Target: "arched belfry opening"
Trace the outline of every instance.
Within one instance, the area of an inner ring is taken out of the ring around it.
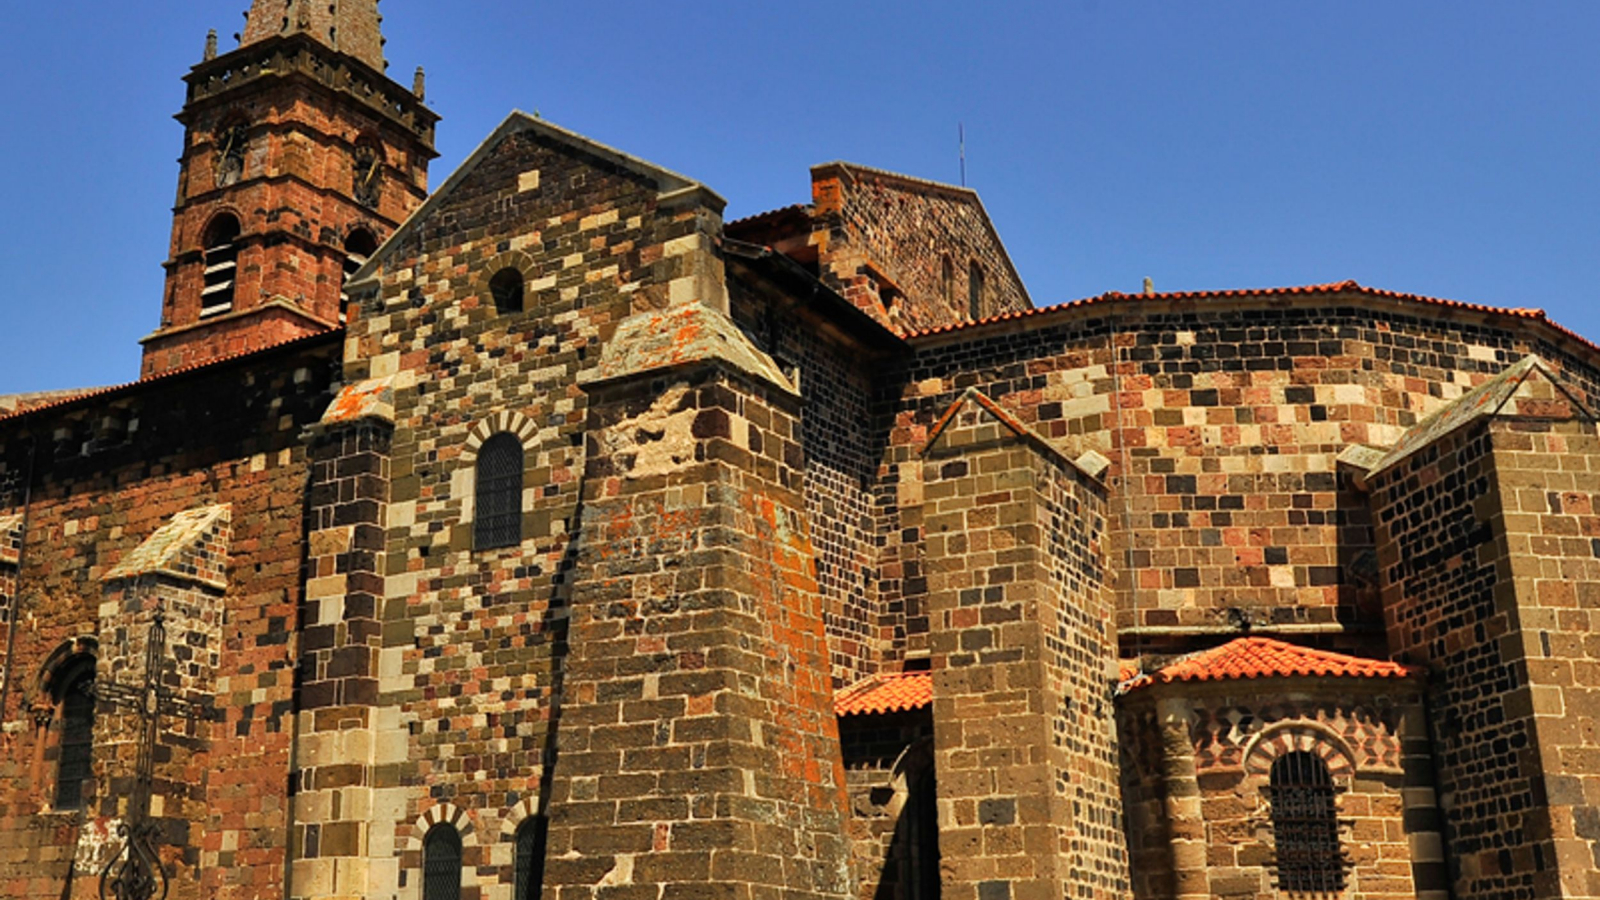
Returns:
[[[236,302],[240,225],[238,219],[230,213],[223,213],[215,218],[207,227],[202,240],[204,260],[204,285],[201,295],[201,317],[211,316],[233,311]]]

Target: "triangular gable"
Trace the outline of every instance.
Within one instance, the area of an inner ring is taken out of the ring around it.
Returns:
[[[1567,419],[1578,418],[1593,422],[1595,417],[1585,404],[1563,385],[1542,359],[1535,355],[1529,355],[1412,428],[1369,471],[1368,475],[1376,475],[1456,430],[1483,419],[1501,415]]]
[[[838,160],[813,166],[811,172],[814,183],[837,171],[847,175],[854,179],[863,177],[891,184],[901,190],[914,194],[942,194],[972,205],[976,209],[988,235],[998,250],[999,257],[1004,263],[1011,279],[1016,285],[1021,296],[1030,308],[1037,308],[1028,292],[1027,288],[978,193],[971,188],[939,182],[860,164]]]
[[[511,135],[530,132],[607,161],[654,182],[662,203],[699,202],[719,212],[727,205],[725,199],[699,182],[523,112],[515,109],[427,199],[395,230],[350,279],[348,289],[353,292],[374,277],[393,254],[437,209],[445,203],[502,141]]]
[[[1094,450],[1089,450],[1075,459],[1068,456],[1057,446],[1036,432],[977,388],[968,388],[949,406],[936,422],[919,451],[919,455],[928,456],[965,408],[972,407],[991,417],[1003,427],[1044,454],[1095,479],[1099,479],[1110,466],[1110,461]]]
[[[1161,684],[1267,678],[1311,677],[1402,679],[1420,674],[1421,670],[1395,662],[1357,657],[1331,651],[1319,650],[1265,637],[1241,637],[1217,647],[1182,656],[1152,673],[1135,673],[1121,682],[1118,692],[1123,693],[1153,684]]]
[[[229,505],[201,507],[180,512],[110,570],[101,580],[106,583],[131,579],[144,575],[158,574],[225,590],[230,536],[231,514]]]

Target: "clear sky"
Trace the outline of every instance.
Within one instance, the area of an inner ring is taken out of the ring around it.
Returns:
[[[1259,287],[1356,279],[1367,285],[1501,306],[1540,306],[1565,325],[1599,339],[1600,226],[1600,2],[1293,2],[1066,0],[1051,3],[858,0],[556,3],[503,0],[383,0],[391,73],[405,85],[419,63],[429,70],[429,103],[442,114],[435,185],[513,108],[521,108],[707,183],[729,199],[729,219],[809,199],[808,166],[838,158],[944,181],[958,180],[957,123],[966,125],[969,184],[979,190],[1037,304],[1046,305],[1114,290],[1137,291],[1146,275],[1162,290]],[[1,393],[115,383],[137,378],[138,340],[156,326],[181,137],[182,74],[199,59],[210,26],[231,50],[249,0],[159,0],[153,3],[56,0],[9,4],[0,47],[4,139],[0,143]]]

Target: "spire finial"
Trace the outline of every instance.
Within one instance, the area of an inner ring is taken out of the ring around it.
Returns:
[[[206,39],[203,60],[208,61],[215,59],[218,53],[218,35],[216,29],[210,29]]]
[[[426,75],[423,66],[418,66],[415,72],[413,86],[413,92],[419,101],[425,100],[426,88]]]

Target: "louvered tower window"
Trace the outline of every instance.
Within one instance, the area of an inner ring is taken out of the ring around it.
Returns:
[[[76,809],[83,805],[83,787],[91,772],[95,703],[93,692],[94,666],[92,661],[85,661],[67,673],[60,699],[62,712],[55,803],[56,809]]]
[[[1278,885],[1282,891],[1304,893],[1337,893],[1344,888],[1345,863],[1339,842],[1334,786],[1327,765],[1316,755],[1305,750],[1282,755],[1273,763],[1269,777],[1271,816],[1275,838]]]
[[[372,233],[364,229],[357,229],[350,234],[344,244],[345,257],[343,265],[340,299],[340,322],[346,321],[346,309],[349,298],[343,287],[360,268],[365,265],[377,248],[377,242]]]
[[[441,823],[430,828],[424,839],[422,900],[459,900],[461,889],[462,861],[462,843],[458,832],[451,824]]]
[[[218,217],[208,228],[203,239],[204,257],[204,284],[201,296],[201,317],[224,313],[232,310],[235,303],[238,249],[237,243],[241,230],[238,220],[229,214]]]
[[[524,821],[516,832],[515,841],[514,887],[513,900],[539,900],[541,894],[548,820],[542,816],[534,816]]]
[[[480,550],[514,546],[521,543],[521,499],[523,483],[523,447],[515,435],[503,432],[488,439],[481,447],[476,466],[474,546]]]

